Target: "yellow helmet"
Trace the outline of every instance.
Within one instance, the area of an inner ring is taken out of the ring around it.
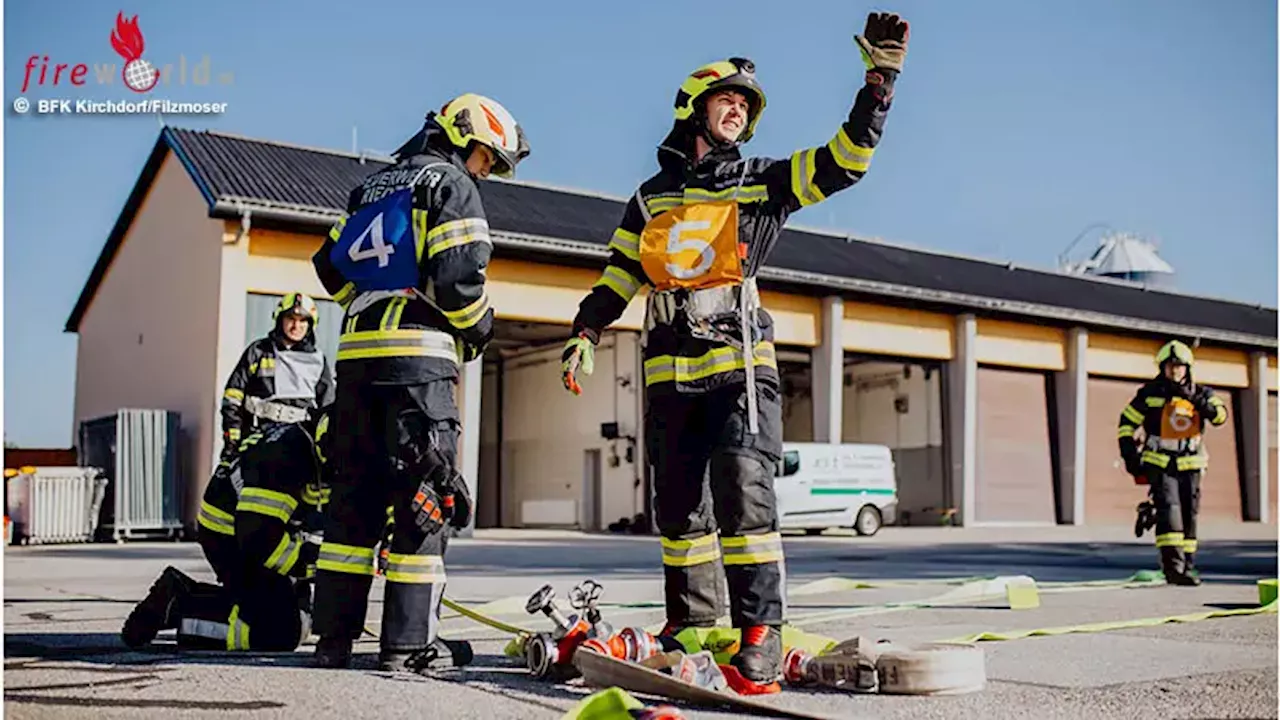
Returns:
[[[286,293],[277,304],[272,317],[277,322],[281,315],[290,312],[296,312],[309,318],[313,327],[317,323],[319,318],[317,305],[312,298],[304,293]]]
[[[530,147],[522,129],[511,114],[500,104],[489,98],[477,94],[469,93],[455,98],[444,105],[439,113],[434,114],[434,120],[442,128],[452,144],[465,151],[473,141],[490,149],[496,158],[492,174],[507,178],[513,177],[516,165],[530,154]]]
[[[1159,349],[1156,355],[1156,359],[1157,365],[1162,366],[1167,362],[1172,362],[1185,365],[1191,367],[1194,363],[1194,356],[1190,347],[1186,344],[1180,341],[1175,340],[1167,343]]]
[[[710,93],[718,90],[731,89],[741,92],[747,97],[749,106],[747,125],[739,139],[739,143],[745,143],[753,136],[755,127],[766,105],[766,95],[756,79],[754,63],[748,59],[735,57],[702,66],[691,73],[686,79],[677,93],[674,105],[674,116],[676,121],[695,120],[700,109],[700,100]]]

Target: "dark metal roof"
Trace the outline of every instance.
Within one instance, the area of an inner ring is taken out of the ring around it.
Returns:
[[[774,274],[801,277],[805,284],[825,286],[830,291],[851,291],[924,299],[946,305],[1018,313],[1020,308],[1053,308],[1059,320],[1075,317],[1086,326],[1092,318],[1131,319],[1134,325],[1164,326],[1239,336],[1241,344],[1276,346],[1277,309],[1156,290],[1114,280],[1074,276],[806,230],[787,228],[768,264]],[[74,332],[168,147],[180,158],[209,204],[211,217],[236,217],[238,206],[252,207],[255,218],[275,210],[280,218],[320,225],[344,208],[349,189],[388,163],[388,159],[277,143],[213,132],[165,128],[66,326]],[[519,182],[482,182],[490,226],[501,234],[554,240],[543,248],[554,253],[572,244],[594,255],[603,250],[621,213],[624,200]]]

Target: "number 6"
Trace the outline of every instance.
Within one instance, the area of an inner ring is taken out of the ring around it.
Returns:
[[[693,268],[683,268],[673,262],[667,262],[665,266],[668,273],[676,278],[685,280],[704,275],[714,261],[715,253],[709,242],[693,238],[681,238],[682,233],[686,231],[706,230],[710,228],[710,222],[705,220],[679,222],[675,223],[668,232],[668,242],[666,248],[666,252],[669,258],[677,253],[688,250],[694,250],[699,252],[699,261]]]

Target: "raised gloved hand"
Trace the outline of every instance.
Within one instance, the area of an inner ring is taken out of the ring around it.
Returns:
[[[562,354],[562,380],[565,387],[576,395],[581,395],[582,389],[575,378],[579,368],[585,375],[592,375],[594,368],[594,348],[600,338],[594,332],[584,329],[576,336],[567,341]]]
[[[905,60],[909,35],[909,23],[896,14],[872,12],[868,14],[865,28],[862,34],[854,36],[861,52],[867,70],[884,69],[901,72]]]

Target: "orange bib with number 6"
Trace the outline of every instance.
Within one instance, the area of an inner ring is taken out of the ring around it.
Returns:
[[[1200,415],[1192,403],[1181,397],[1170,399],[1163,408],[1161,420],[1161,439],[1183,440],[1192,438],[1201,434],[1200,427]]]
[[[640,236],[640,261],[648,278],[657,291],[679,288],[700,289],[741,282],[743,278],[738,246],[739,215],[737,202],[708,202],[680,206],[659,215],[647,223]]]

